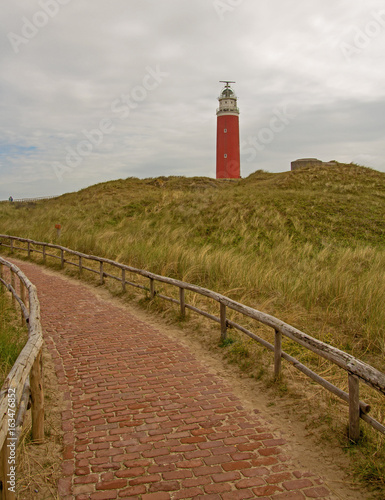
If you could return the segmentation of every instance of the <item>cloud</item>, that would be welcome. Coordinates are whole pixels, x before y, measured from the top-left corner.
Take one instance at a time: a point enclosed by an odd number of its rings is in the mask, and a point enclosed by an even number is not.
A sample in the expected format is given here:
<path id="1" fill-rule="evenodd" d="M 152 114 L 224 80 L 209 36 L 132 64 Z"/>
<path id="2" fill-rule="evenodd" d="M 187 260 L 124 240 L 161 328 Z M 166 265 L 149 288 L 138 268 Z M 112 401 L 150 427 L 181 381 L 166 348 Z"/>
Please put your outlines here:
<path id="1" fill-rule="evenodd" d="M 131 176 L 186 175 L 215 175 L 216 99 L 221 89 L 219 79 L 236 79 L 235 90 L 239 97 L 241 141 L 257 136 L 261 129 L 267 128 L 276 108 L 284 105 L 295 111 L 296 117 L 249 161 L 250 154 L 242 154 L 242 176 L 258 168 L 274 171 L 288 170 L 293 159 L 304 156 L 319 156 L 323 159 L 351 160 L 361 158 L 372 161 L 383 154 L 384 69 L 382 49 L 385 37 L 385 9 L 379 0 L 369 0 L 365 3 L 337 0 L 331 4 L 316 0 L 256 2 L 249 0 L 234 2 L 223 0 L 220 5 L 229 7 L 218 13 L 217 2 L 204 0 L 122 1 L 104 2 L 96 0 L 92 3 L 72 0 L 4 0 L 2 7 L 2 24 L 0 28 L 0 62 L 2 66 L 0 81 L 0 199 L 16 196 L 42 196 L 76 190 L 96 182 Z M 60 181 L 53 167 L 58 164 L 66 165 L 66 156 L 87 139 L 85 133 L 99 129 L 102 120 L 110 120 L 112 131 L 105 134 L 77 166 L 65 171 Z M 168 74 L 152 90 L 148 69 Z M 15 53 L 14 37 L 26 38 Z M 133 105 L 125 117 L 122 110 L 128 100 Z M 385 165 L 376 159 L 378 168 L 385 171 Z"/>

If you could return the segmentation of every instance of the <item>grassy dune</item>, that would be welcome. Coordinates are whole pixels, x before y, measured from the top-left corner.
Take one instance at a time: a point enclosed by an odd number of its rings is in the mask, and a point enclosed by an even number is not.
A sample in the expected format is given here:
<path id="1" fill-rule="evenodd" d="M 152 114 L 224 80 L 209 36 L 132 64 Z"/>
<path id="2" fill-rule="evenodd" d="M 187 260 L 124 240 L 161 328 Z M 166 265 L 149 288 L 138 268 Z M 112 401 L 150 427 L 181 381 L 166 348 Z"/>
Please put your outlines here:
<path id="1" fill-rule="evenodd" d="M 258 171 L 246 178 L 235 182 L 205 178 L 174 177 L 142 180 L 131 178 L 104 183 L 54 199 L 28 204 L 0 203 L 0 232 L 50 242 L 57 242 L 55 224 L 62 223 L 60 244 L 79 251 L 106 257 L 137 267 L 207 287 L 275 316 L 318 338 L 346 351 L 385 372 L 385 174 L 354 164 L 274 174 Z M 366 454 L 370 456 L 362 468 L 362 474 L 366 479 L 384 483 L 385 463 L 384 440 L 376 435 Z M 225 347 L 229 359 L 237 358 L 242 363 L 251 356 L 251 347 L 235 343 Z M 377 405 L 373 416 L 384 422 L 385 404 L 380 397 L 374 396 Z M 294 345 L 287 345 L 288 352 L 299 356 Z"/>
<path id="2" fill-rule="evenodd" d="M 292 306 L 339 320 L 344 331 L 354 334 L 370 352 L 380 357 L 385 354 L 385 219 L 385 174 L 354 165 L 272 174 L 259 171 L 238 182 L 230 182 L 201 178 L 126 179 L 100 184 L 75 193 L 27 206 L 7 203 L 0 204 L 0 232 L 51 242 L 57 241 L 55 223 L 62 223 L 61 244 L 77 250 L 115 259 L 128 264 L 201 285 L 225 293 L 254 307 L 266 304 L 266 312 L 278 314 L 283 320 Z"/>

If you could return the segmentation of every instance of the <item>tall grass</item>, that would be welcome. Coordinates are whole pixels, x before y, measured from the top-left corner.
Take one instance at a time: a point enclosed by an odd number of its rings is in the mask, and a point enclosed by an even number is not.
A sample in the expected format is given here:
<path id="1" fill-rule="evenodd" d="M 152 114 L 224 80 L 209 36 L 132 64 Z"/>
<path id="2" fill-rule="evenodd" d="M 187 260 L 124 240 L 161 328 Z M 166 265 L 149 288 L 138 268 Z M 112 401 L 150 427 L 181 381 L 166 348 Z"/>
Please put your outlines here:
<path id="1" fill-rule="evenodd" d="M 336 345 L 348 345 L 346 336 L 360 337 L 362 351 L 376 356 L 384 369 L 385 337 L 385 230 L 383 222 L 383 204 L 385 200 L 385 175 L 363 167 L 340 165 L 334 169 L 323 169 L 273 174 L 258 172 L 236 184 L 202 178 L 164 178 L 162 185 L 155 179 L 129 179 L 100 184 L 76 193 L 26 206 L 0 204 L 0 231 L 44 241 L 57 242 L 55 223 L 62 223 L 61 244 L 86 253 L 109 257 L 134 266 L 194 283 L 225 293 L 254 307 L 265 306 L 267 311 L 287 320 L 296 320 L 286 312 L 300 307 L 309 314 L 320 316 L 322 325 L 328 322 L 339 325 L 344 337 L 334 339 Z"/>
<path id="2" fill-rule="evenodd" d="M 385 234 L 384 217 L 385 195 L 385 174 L 354 165 L 340 165 L 332 169 L 328 168 L 273 174 L 259 171 L 236 183 L 202 178 L 162 178 L 162 184 L 156 179 L 129 179 L 100 184 L 75 193 L 25 206 L 6 203 L 0 204 L 0 232 L 55 243 L 90 254 L 107 257 L 130 265 L 206 287 L 275 316 L 318 338 L 350 353 L 385 372 Z M 258 350 L 238 339 L 233 345 L 227 346 L 229 359 L 239 359 L 242 369 L 259 378 L 265 370 Z M 373 446 L 368 448 L 361 470 L 363 476 L 371 480 L 365 469 L 376 470 L 374 482 L 383 481 L 385 459 L 382 437 L 372 437 Z M 308 353 L 300 353 L 297 345 L 285 340 L 285 350 L 310 366 L 323 370 L 332 382 L 346 389 L 346 376 Z M 370 393 L 370 402 L 374 399 L 373 416 L 383 422 L 385 407 L 379 395 Z M 62 224 L 61 238 L 57 239 L 55 226 L 58 222 Z M 368 389 L 362 388 L 362 399 L 369 395 Z M 258 366 L 253 367 L 252 359 L 258 359 Z"/>
<path id="3" fill-rule="evenodd" d="M 3 385 L 4 381 L 22 349 L 27 341 L 27 329 L 20 326 L 20 318 L 16 313 L 12 306 L 10 298 L 2 285 L 0 285 L 0 387 Z"/>

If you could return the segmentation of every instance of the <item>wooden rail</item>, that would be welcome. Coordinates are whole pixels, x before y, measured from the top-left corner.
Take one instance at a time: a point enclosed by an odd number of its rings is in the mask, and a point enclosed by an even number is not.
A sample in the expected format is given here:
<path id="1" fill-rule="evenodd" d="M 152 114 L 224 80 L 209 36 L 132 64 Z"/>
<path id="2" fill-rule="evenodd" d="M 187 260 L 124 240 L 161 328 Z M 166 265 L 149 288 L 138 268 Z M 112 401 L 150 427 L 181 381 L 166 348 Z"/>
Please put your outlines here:
<path id="1" fill-rule="evenodd" d="M 21 271 L 18 267 L 0 257 L 0 283 L 6 287 L 12 295 L 12 302 L 20 304 L 22 321 L 28 324 L 28 340 L 8 375 L 0 391 L 0 481 L 1 485 L 0 498 L 4 500 L 12 500 L 16 498 L 15 491 L 16 466 L 15 455 L 25 415 L 30 403 L 32 412 L 32 439 L 41 442 L 44 438 L 44 398 L 42 376 L 42 353 L 43 339 L 40 321 L 40 307 L 35 287 Z M 17 277 L 20 285 L 16 286 Z M 28 300 L 25 296 L 28 291 Z"/>
<path id="2" fill-rule="evenodd" d="M 56 196 L 52 196 L 40 197 L 27 198 L 17 199 L 13 199 L 12 202 L 19 203 L 25 203 L 38 201 L 52 199 L 56 198 L 60 195 Z M 1 200 L 0 202 L 11 202 L 8 200 Z"/>
<path id="3" fill-rule="evenodd" d="M 357 442 L 360 435 L 359 418 L 365 421 L 381 433 L 385 434 L 385 426 L 373 418 L 369 416 L 370 406 L 359 399 L 359 383 L 363 382 L 385 396 L 385 375 L 373 367 L 334 347 L 320 341 L 284 322 L 274 317 L 242 304 L 216 292 L 182 281 L 162 276 L 143 270 L 134 268 L 108 259 L 82 253 L 57 245 L 44 242 L 38 242 L 28 239 L 6 235 L 0 235 L 0 247 L 8 248 L 12 252 L 19 250 L 28 252 L 29 257 L 32 252 L 41 253 L 45 264 L 47 257 L 58 259 L 62 269 L 66 264 L 78 267 L 80 275 L 86 270 L 98 275 L 102 285 L 107 277 L 121 282 L 124 292 L 127 285 L 143 289 L 149 292 L 151 298 L 157 297 L 179 304 L 181 316 L 185 316 L 186 308 L 219 323 L 221 339 L 226 341 L 228 328 L 232 327 L 245 334 L 274 353 L 274 374 L 277 379 L 281 376 L 283 358 L 304 374 L 349 404 L 349 436 L 352 441 Z M 319 356 L 330 361 L 347 372 L 349 392 L 345 392 L 320 376 L 291 356 L 282 349 L 282 337 L 288 338 Z M 273 329 L 275 338 L 274 345 L 261 338 L 241 325 L 232 321 L 227 318 L 227 308 L 235 311 Z M 219 303 L 219 317 L 186 303 L 185 291 L 190 291 L 213 300 Z M 179 300 L 158 293 L 155 286 L 156 282 L 164 283 L 179 288 Z M 126 280 L 127 273 L 138 275 L 148 279 L 150 283 L 148 287 Z M 104 265 L 109 265 L 118 270 L 118 275 L 110 274 L 105 271 Z M 87 260 L 98 264 L 96 269 L 84 265 Z M 49 249 L 56 249 L 61 255 L 48 253 Z M 77 261 L 69 260 L 72 255 Z M 27 247 L 20 246 L 23 242 Z"/>

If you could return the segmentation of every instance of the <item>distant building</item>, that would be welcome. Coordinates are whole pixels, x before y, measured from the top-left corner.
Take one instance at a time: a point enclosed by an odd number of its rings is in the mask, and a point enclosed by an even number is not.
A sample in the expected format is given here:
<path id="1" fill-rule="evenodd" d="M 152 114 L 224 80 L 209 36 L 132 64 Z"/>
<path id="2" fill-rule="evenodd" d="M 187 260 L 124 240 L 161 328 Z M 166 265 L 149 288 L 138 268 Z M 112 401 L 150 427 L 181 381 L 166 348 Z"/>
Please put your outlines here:
<path id="1" fill-rule="evenodd" d="M 335 166 L 336 162 L 333 161 L 329 162 L 324 162 L 315 158 L 305 158 L 303 159 L 299 159 L 292 162 L 291 163 L 291 169 L 292 171 L 303 168 L 315 168 L 323 166 Z"/>
<path id="2" fill-rule="evenodd" d="M 225 86 L 219 97 L 219 107 L 217 110 L 217 145 L 216 168 L 216 178 L 240 179 L 240 156 L 239 133 L 239 110 L 237 106 L 237 98 L 234 92 L 230 86 L 231 81 L 224 81 Z"/>

